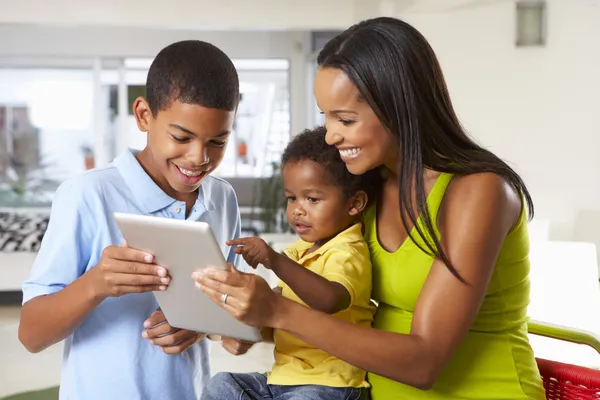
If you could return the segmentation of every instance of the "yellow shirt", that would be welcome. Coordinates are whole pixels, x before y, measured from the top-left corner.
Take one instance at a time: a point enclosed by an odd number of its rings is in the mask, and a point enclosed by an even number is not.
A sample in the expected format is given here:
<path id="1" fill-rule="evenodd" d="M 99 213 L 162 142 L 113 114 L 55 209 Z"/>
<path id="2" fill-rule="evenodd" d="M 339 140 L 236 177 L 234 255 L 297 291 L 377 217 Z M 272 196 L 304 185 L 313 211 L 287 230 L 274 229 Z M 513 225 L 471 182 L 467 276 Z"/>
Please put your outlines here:
<path id="1" fill-rule="evenodd" d="M 358 223 L 337 235 L 312 253 L 306 254 L 313 244 L 300 240 L 285 250 L 286 256 L 330 281 L 340 283 L 350 292 L 351 302 L 349 308 L 334 315 L 340 319 L 364 326 L 371 326 L 375 309 L 370 300 L 372 285 L 372 277 L 370 257 L 367 245 L 363 238 L 361 230 L 362 225 Z M 280 330 L 275 330 L 274 336 L 275 346 L 275 363 L 272 371 L 269 375 L 268 383 L 276 385 L 319 385 L 333 387 L 370 387 L 365 378 L 365 371 L 355 367 L 320 350 Z M 305 305 L 285 283 L 280 282 L 283 296 Z"/>

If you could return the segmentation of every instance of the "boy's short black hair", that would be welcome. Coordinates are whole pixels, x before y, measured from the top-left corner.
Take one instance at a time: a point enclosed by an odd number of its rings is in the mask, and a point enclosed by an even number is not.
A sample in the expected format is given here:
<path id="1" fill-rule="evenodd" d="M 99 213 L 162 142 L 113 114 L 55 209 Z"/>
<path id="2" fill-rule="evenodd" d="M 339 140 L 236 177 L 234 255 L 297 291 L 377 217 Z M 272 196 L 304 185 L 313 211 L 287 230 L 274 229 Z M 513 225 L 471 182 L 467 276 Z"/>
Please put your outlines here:
<path id="1" fill-rule="evenodd" d="M 362 190 L 366 192 L 369 198 L 369 201 L 374 199 L 379 192 L 382 180 L 381 173 L 377 170 L 373 170 L 361 175 L 354 175 L 349 172 L 336 147 L 327 144 L 325 140 L 326 130 L 324 126 L 319 126 L 312 129 L 307 129 L 295 136 L 289 143 L 283 152 L 281 168 L 283 169 L 287 163 L 309 160 L 322 165 L 333 183 L 341 188 L 345 196 L 351 196 Z"/>
<path id="2" fill-rule="evenodd" d="M 173 101 L 180 100 L 182 103 L 200 105 L 205 107 L 232 111 L 236 109 L 239 99 L 239 85 L 238 74 L 232 61 L 225 53 L 212 44 L 197 40 L 187 40 L 174 43 L 161 50 L 151 64 L 147 78 L 146 87 L 146 98 L 154 117 L 160 111 L 169 107 Z"/>

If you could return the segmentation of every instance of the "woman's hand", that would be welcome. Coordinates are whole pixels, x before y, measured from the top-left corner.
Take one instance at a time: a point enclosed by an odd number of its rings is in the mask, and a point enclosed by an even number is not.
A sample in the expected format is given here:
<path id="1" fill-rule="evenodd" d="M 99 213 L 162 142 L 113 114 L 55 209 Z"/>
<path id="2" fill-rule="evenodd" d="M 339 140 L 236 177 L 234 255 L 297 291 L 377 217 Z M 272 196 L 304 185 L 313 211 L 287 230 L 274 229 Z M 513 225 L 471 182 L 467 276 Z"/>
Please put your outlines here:
<path id="1" fill-rule="evenodd" d="M 283 297 L 274 293 L 265 280 L 258 275 L 244 273 L 237 270 L 230 263 L 228 271 L 209 269 L 204 269 L 193 273 L 192 277 L 196 282 L 196 286 L 208 295 L 212 300 L 223 308 L 235 318 L 248 325 L 261 328 L 265 326 L 276 327 L 277 320 L 281 313 L 280 307 L 285 301 Z"/>

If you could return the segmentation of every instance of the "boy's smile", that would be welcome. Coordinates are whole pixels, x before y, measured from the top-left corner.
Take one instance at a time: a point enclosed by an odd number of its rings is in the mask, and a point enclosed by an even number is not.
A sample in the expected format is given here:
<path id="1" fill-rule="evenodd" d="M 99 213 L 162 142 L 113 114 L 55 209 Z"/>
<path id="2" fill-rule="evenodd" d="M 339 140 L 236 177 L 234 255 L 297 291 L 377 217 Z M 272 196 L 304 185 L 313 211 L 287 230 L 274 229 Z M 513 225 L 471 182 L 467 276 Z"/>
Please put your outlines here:
<path id="1" fill-rule="evenodd" d="M 195 170 L 192 168 L 185 168 L 177 164 L 173 163 L 176 172 L 179 176 L 184 185 L 197 187 L 199 184 L 207 174 L 208 170 Z"/>

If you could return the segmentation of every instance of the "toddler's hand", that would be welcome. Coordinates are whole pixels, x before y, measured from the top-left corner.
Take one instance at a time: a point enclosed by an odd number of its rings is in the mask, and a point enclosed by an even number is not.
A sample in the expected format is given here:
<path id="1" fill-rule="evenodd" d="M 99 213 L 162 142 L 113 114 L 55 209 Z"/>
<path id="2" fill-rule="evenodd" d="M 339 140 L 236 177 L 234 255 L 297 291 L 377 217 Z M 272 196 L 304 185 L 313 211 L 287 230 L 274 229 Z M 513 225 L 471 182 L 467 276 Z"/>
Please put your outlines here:
<path id="1" fill-rule="evenodd" d="M 247 264 L 254 268 L 261 264 L 268 269 L 272 269 L 273 265 L 273 261 L 277 255 L 277 254 L 272 248 L 268 246 L 266 242 L 260 238 L 256 237 L 250 237 L 248 238 L 240 238 L 227 241 L 227 244 L 231 246 L 238 246 L 233 249 L 236 254 L 241 254 Z"/>

